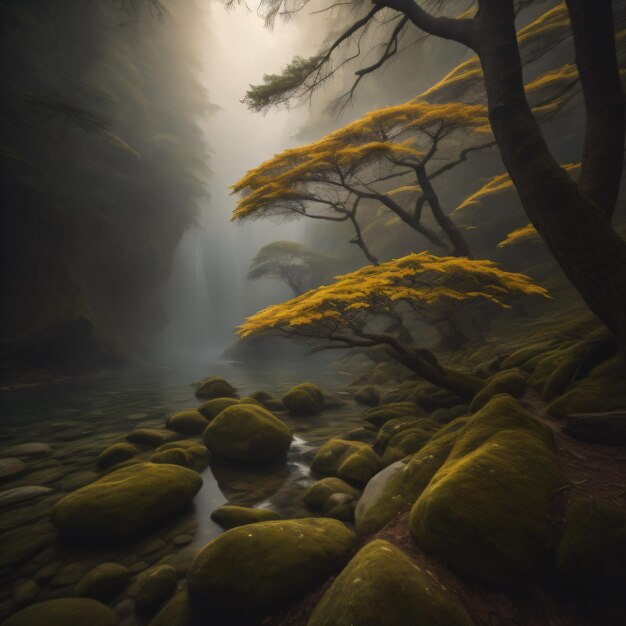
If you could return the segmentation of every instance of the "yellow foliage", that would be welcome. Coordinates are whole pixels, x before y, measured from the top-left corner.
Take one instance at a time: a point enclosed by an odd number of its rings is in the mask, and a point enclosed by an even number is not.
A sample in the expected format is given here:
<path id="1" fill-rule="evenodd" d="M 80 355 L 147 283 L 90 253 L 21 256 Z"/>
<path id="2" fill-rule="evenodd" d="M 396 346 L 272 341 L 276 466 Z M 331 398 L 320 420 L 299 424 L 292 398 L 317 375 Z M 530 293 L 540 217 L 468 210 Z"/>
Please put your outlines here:
<path id="1" fill-rule="evenodd" d="M 527 225 L 517 229 L 508 234 L 505 239 L 498 243 L 496 247 L 502 248 L 524 242 L 526 241 L 538 239 L 539 236 L 534 226 L 530 223 Z"/>
<path id="2" fill-rule="evenodd" d="M 492 196 L 507 191 L 513 190 L 514 186 L 509 174 L 505 173 L 493 177 L 484 185 L 480 189 L 469 196 L 456 208 L 454 212 L 460 211 L 469 206 L 479 204 L 481 200 L 488 196 Z M 561 167 L 568 172 L 576 172 L 580 167 L 580 163 L 563 164 Z"/>
<path id="3" fill-rule="evenodd" d="M 386 262 L 378 266 L 369 265 L 351 273 L 336 277 L 335 283 L 316 288 L 286 302 L 268 307 L 251 316 L 237 329 L 241 337 L 266 333 L 300 334 L 305 335 L 317 332 L 322 336 L 351 331 L 356 323 L 363 323 L 368 316 L 388 313 L 401 301 L 425 314 L 451 312 L 457 307 L 475 300 L 485 300 L 502 307 L 507 307 L 507 301 L 513 297 L 532 294 L 549 297 L 546 289 L 533 283 L 528 276 L 501 270 L 494 262 L 487 260 L 472 260 L 462 257 L 440 257 L 424 252 Z"/>

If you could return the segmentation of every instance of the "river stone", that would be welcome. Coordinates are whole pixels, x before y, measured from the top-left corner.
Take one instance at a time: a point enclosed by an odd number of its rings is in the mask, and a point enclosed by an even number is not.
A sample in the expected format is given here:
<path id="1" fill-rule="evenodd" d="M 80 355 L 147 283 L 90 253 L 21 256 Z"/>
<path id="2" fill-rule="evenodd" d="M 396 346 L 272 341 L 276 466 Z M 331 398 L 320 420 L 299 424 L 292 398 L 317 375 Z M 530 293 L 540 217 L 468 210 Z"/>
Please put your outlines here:
<path id="1" fill-rule="evenodd" d="M 86 597 L 103 601 L 109 599 L 122 589 L 130 577 L 130 573 L 127 568 L 118 563 L 109 562 L 100 564 L 80 579 L 75 588 L 75 594 L 80 597 Z"/>
<path id="2" fill-rule="evenodd" d="M 52 522 L 67 536 L 78 536 L 99 538 L 111 538 L 130 535 L 151 525 L 191 502 L 202 485 L 202 478 L 194 471 L 178 466 L 163 464 L 142 463 L 114 471 L 100 479 L 68 495 L 55 505 L 51 514 Z"/>
<path id="3" fill-rule="evenodd" d="M 39 486 L 24 486 L 20 487 L 17 487 L 0 492 L 0 507 L 4 507 L 12 505 L 38 497 L 42 495 L 50 493 L 53 489 L 49 487 Z"/>
<path id="4" fill-rule="evenodd" d="M 204 434 L 204 441 L 208 449 L 214 454 L 234 460 L 253 463 L 261 463 L 284 459 L 292 440 L 292 433 L 287 425 L 261 406 L 239 404 L 224 409 L 215 419 L 211 421 Z"/>
<path id="5" fill-rule="evenodd" d="M 231 529 L 209 543 L 196 558 L 188 573 L 188 592 L 193 607 L 198 614 L 208 616 L 217 623 L 242 626 L 256 623 L 272 612 L 339 571 L 352 555 L 356 545 L 356 537 L 340 521 L 322 518 L 306 518 L 296 520 L 263 522 Z"/>
<path id="6" fill-rule="evenodd" d="M 138 611 L 149 613 L 153 612 L 161 606 L 166 599 L 174 593 L 177 583 L 177 573 L 175 568 L 170 565 L 158 565 L 148 569 L 140 575 L 130 591 L 129 595 L 135 600 Z"/>
<path id="7" fill-rule="evenodd" d="M 155 428 L 137 428 L 129 433 L 126 438 L 129 442 L 150 447 L 156 447 L 168 442 L 182 438 L 179 434 L 164 428 L 163 429 Z"/>
<path id="8" fill-rule="evenodd" d="M 353 487 L 346 482 L 336 477 L 327 477 L 311 485 L 303 494 L 303 500 L 308 507 L 322 509 L 329 498 L 334 494 L 338 493 L 351 495 L 354 498 L 358 498 L 360 494 L 359 490 Z"/>
<path id="9" fill-rule="evenodd" d="M 203 380 L 197 388 L 195 394 L 197 398 L 205 399 L 209 399 L 225 397 L 237 397 L 236 389 L 224 379 L 220 377 L 214 376 Z"/>
<path id="10" fill-rule="evenodd" d="M 26 457 L 37 456 L 49 453 L 52 450 L 48 444 L 37 442 L 27 443 L 15 445 L 5 449 L 0 452 L 0 456 L 5 457 Z"/>
<path id="11" fill-rule="evenodd" d="M 176 413 L 168 418 L 166 422 L 167 428 L 186 435 L 199 435 L 203 433 L 208 424 L 208 420 L 196 409 L 188 409 Z"/>
<path id="12" fill-rule="evenodd" d="M 261 509 L 231 505 L 224 505 L 214 510 L 211 514 L 210 518 L 225 529 L 229 529 L 247 524 L 283 519 L 281 515 L 273 511 L 266 509 Z"/>
<path id="13" fill-rule="evenodd" d="M 150 626 L 189 626 L 194 623 L 188 594 L 186 589 L 175 594 L 164 606 L 150 623 Z"/>
<path id="14" fill-rule="evenodd" d="M 13 599 L 17 607 L 20 608 L 32 604 L 40 593 L 40 588 L 35 580 L 30 579 L 23 581 L 17 585 L 15 587 L 13 591 Z"/>
<path id="15" fill-rule="evenodd" d="M 16 613 L 3 622 L 3 626 L 80 626 L 84 625 L 93 626 L 115 626 L 118 622 L 116 614 L 103 604 L 95 600 L 79 598 L 61 598 L 38 603 L 30 606 Z"/>
<path id="16" fill-rule="evenodd" d="M 13 458 L 9 457 L 11 458 L 0 459 L 0 479 L 14 476 L 21 473 L 26 467 L 23 461 L 17 458 Z"/>
<path id="17" fill-rule="evenodd" d="M 383 540 L 375 540 L 361 549 L 336 579 L 318 604 L 308 622 L 308 626 L 405 626 L 409 624 L 435 626 L 471 626 L 472 622 L 465 610 L 454 597 L 418 566 L 398 548 Z"/>
<path id="18" fill-rule="evenodd" d="M 132 458 L 140 452 L 132 443 L 120 442 L 112 445 L 107 448 L 100 453 L 97 459 L 97 464 L 99 468 L 106 469 Z"/>

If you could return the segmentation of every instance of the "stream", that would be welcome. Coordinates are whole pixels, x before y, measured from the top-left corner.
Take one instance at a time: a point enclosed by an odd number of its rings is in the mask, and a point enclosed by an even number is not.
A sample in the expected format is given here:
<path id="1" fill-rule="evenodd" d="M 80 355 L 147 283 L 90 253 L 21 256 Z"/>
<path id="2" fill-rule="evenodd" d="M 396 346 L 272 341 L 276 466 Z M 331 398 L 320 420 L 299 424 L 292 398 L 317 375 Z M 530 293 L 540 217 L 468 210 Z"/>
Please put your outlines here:
<path id="1" fill-rule="evenodd" d="M 0 437 L 0 528 L 1 538 L 0 577 L 3 582 L 0 594 L 0 619 L 15 610 L 13 590 L 19 585 L 35 581 L 39 589 L 37 601 L 70 595 L 80 577 L 102 562 L 120 562 L 135 575 L 157 563 L 170 563 L 183 573 L 199 549 L 223 530 L 209 518 L 212 511 L 226 502 L 273 509 L 286 517 L 312 516 L 299 497 L 314 480 L 309 469 L 314 452 L 324 441 L 358 426 L 360 409 L 350 401 L 345 408 L 326 411 L 315 417 L 297 418 L 281 415 L 295 433 L 285 464 L 262 467 L 244 466 L 216 459 L 202 473 L 203 485 L 192 506 L 138 536 L 115 544 L 62 542 L 48 518 L 52 506 L 66 494 L 101 477 L 95 463 L 99 453 L 113 443 L 124 441 L 127 434 L 136 427 L 163 427 L 166 418 L 174 412 L 201 404 L 194 396 L 193 381 L 208 375 L 223 376 L 239 389 L 241 396 L 261 388 L 277 395 L 305 379 L 329 389 L 337 388 L 347 377 L 328 368 L 297 363 L 266 364 L 247 370 L 230 363 L 215 361 L 209 364 L 191 363 L 173 368 L 145 366 L 0 389 L 2 427 Z M 8 459 L 16 459 L 25 465 L 16 473 L 15 462 Z M 141 456 L 148 456 L 153 450 L 146 448 Z"/>

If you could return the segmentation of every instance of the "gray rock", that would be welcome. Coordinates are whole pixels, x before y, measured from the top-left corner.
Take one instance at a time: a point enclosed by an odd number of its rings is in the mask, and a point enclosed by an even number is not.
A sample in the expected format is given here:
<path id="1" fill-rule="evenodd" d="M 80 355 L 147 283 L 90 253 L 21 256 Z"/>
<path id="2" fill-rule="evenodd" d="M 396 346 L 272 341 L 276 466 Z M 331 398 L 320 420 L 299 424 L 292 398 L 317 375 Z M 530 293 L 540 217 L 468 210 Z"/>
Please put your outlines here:
<path id="1" fill-rule="evenodd" d="M 29 500 L 49 493 L 54 490 L 48 487 L 40 486 L 24 486 L 20 487 L 17 487 L 0 492 L 0 507 L 4 507 L 17 504 L 17 503 Z"/>
<path id="2" fill-rule="evenodd" d="M 17 458 L 13 458 L 9 457 L 11 458 L 0 459 L 0 478 L 5 478 L 17 475 L 21 473 L 26 467 L 23 461 Z"/>

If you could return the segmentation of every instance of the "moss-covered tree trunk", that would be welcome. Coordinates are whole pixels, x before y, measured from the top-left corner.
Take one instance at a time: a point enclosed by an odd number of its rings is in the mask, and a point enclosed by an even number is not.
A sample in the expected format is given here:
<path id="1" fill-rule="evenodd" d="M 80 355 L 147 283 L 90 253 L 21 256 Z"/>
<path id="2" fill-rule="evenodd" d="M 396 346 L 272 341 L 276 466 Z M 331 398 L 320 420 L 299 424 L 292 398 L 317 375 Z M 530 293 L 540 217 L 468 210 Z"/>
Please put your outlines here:
<path id="1" fill-rule="evenodd" d="M 491 124 L 506 167 L 517 189 L 526 213 L 571 282 L 594 312 L 618 338 L 622 349 L 626 351 L 626 244 L 611 227 L 610 217 L 619 185 L 619 176 L 614 173 L 618 164 L 620 172 L 624 140 L 624 103 L 619 77 L 614 45 L 606 45 L 606 40 L 614 38 L 610 0 L 596 0 L 593 4 L 580 0 L 570 0 L 568 4 L 595 16 L 591 24 L 580 24 L 580 14 L 574 22 L 576 53 L 587 106 L 587 132 L 581 186 L 574 183 L 551 155 L 528 105 L 523 88 L 522 66 L 514 26 L 513 1 L 482 0 L 473 38 L 484 70 Z M 603 44 L 594 49 L 589 39 L 593 28 L 593 41 L 602 40 Z M 592 80 L 589 75 L 593 68 L 601 68 Z M 593 89 L 599 90 L 597 95 L 588 93 Z M 603 183 L 598 186 L 597 177 L 601 177 Z"/>

